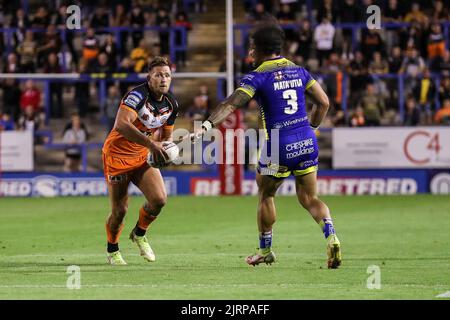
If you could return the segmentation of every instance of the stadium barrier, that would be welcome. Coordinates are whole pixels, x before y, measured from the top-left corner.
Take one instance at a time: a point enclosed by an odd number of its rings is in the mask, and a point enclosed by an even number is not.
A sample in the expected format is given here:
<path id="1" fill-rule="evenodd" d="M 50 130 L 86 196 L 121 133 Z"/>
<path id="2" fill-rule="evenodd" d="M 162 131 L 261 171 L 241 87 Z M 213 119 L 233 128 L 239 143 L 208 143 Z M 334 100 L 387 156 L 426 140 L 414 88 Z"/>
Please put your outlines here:
<path id="1" fill-rule="evenodd" d="M 200 4 L 204 1 L 202 0 L 183 0 L 183 4 L 182 5 L 183 9 L 186 13 L 191 11 L 195 11 L 200 7 Z M 194 7 L 196 10 L 193 10 L 190 8 Z"/>
<path id="2" fill-rule="evenodd" d="M 318 189 L 320 195 L 413 195 L 422 193 L 441 194 L 450 195 L 450 170 L 435 170 L 413 169 L 411 170 L 319 170 L 318 177 Z M 107 196 L 107 188 L 103 175 L 99 173 L 70 174 L 62 173 L 55 174 L 39 173 L 3 173 L 0 182 L 0 197 L 45 197 L 68 196 Z M 169 196 L 180 195 L 213 196 L 220 194 L 220 184 L 219 177 L 208 172 L 172 171 L 162 170 L 164 181 Z M 246 172 L 242 184 L 242 195 L 257 195 L 257 188 L 254 172 Z M 295 196 L 295 181 L 292 177 L 286 179 L 278 191 L 278 195 L 285 196 Z M 131 195 L 141 195 L 140 191 L 131 183 L 129 191 Z"/>

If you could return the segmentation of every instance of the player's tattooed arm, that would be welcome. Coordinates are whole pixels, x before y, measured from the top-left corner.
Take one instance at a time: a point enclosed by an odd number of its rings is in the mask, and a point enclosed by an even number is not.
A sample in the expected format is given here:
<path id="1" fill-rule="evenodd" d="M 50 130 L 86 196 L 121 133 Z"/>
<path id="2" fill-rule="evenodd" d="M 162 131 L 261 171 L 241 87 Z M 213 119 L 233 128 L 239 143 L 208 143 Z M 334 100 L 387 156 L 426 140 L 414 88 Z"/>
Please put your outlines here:
<path id="1" fill-rule="evenodd" d="M 243 107 L 251 100 L 251 96 L 241 90 L 235 90 L 230 96 L 223 101 L 216 107 L 208 118 L 208 119 L 203 122 L 201 128 L 196 128 L 194 132 L 188 135 L 192 143 L 196 143 L 201 137 L 205 133 L 209 130 L 223 122 L 231 113 L 238 108 Z"/>
<path id="2" fill-rule="evenodd" d="M 319 127 L 327 112 L 329 107 L 329 100 L 327 95 L 322 88 L 319 83 L 315 82 L 312 86 L 305 91 L 308 98 L 311 99 L 314 104 L 311 114 L 311 117 L 310 121 L 311 127 L 315 129 Z"/>
<path id="3" fill-rule="evenodd" d="M 212 113 L 207 120 L 211 122 L 212 126 L 215 126 L 221 123 L 233 112 L 238 108 L 244 107 L 251 99 L 251 98 L 248 94 L 241 90 L 235 90 L 231 95 L 218 105 L 216 109 Z"/>

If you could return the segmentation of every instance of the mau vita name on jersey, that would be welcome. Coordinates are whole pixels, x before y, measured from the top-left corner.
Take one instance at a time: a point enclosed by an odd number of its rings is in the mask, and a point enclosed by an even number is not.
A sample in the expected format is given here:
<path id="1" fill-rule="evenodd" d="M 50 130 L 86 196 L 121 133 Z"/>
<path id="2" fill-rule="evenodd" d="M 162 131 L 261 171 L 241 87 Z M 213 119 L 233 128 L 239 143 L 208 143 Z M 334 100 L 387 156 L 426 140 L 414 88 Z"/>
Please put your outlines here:
<path id="1" fill-rule="evenodd" d="M 281 90 L 299 87 L 303 86 L 302 80 L 300 79 L 294 79 L 292 80 L 288 80 L 275 82 L 273 83 L 274 87 L 274 90 Z"/>

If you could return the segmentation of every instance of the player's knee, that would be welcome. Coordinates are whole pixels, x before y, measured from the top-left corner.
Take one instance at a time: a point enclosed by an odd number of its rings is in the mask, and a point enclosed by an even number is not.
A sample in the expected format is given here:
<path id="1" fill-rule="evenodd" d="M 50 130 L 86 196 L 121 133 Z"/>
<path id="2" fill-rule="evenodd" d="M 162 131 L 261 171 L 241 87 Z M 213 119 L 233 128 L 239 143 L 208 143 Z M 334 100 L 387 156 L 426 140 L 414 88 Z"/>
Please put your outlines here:
<path id="1" fill-rule="evenodd" d="M 153 199 L 152 203 L 151 203 L 154 209 L 155 210 L 159 212 L 166 204 L 167 202 L 167 196 L 166 194 L 163 194 L 159 195 Z"/>
<path id="2" fill-rule="evenodd" d="M 258 187 L 258 192 L 261 199 L 265 199 L 267 198 L 274 197 L 276 193 L 276 189 L 274 188 L 266 188 L 263 186 L 259 188 Z"/>

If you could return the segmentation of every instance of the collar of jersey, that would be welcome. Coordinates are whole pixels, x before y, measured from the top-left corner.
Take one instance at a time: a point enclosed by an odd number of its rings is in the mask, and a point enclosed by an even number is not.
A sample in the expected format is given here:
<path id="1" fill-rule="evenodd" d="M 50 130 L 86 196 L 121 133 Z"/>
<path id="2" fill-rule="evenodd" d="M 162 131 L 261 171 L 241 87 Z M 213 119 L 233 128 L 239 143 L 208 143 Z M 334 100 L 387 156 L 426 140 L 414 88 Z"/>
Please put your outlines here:
<path id="1" fill-rule="evenodd" d="M 270 59 L 265 61 L 258 67 L 257 67 L 255 71 L 261 72 L 263 71 L 267 71 L 268 69 L 272 69 L 277 68 L 279 63 L 284 63 L 288 64 L 290 61 L 284 57 L 282 56 L 278 56 L 278 57 Z"/>

